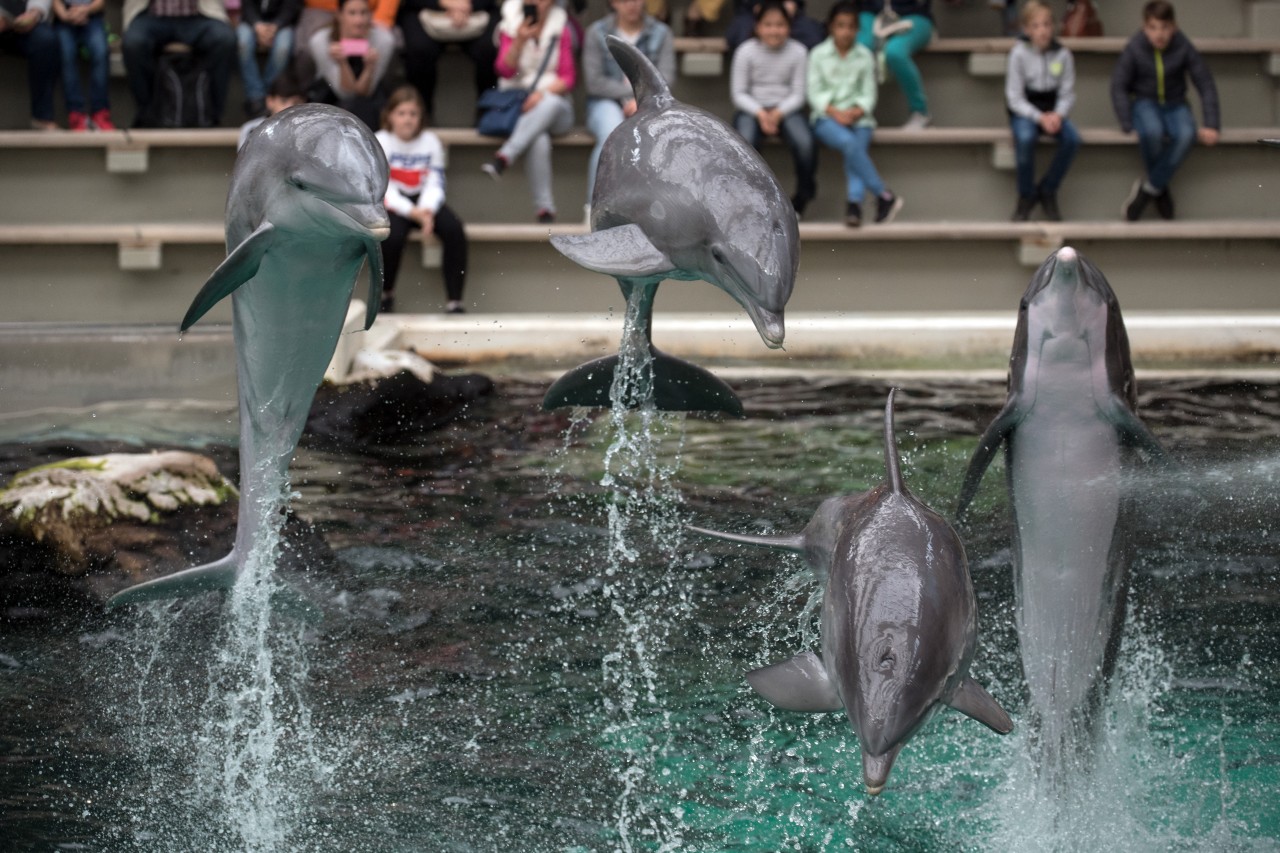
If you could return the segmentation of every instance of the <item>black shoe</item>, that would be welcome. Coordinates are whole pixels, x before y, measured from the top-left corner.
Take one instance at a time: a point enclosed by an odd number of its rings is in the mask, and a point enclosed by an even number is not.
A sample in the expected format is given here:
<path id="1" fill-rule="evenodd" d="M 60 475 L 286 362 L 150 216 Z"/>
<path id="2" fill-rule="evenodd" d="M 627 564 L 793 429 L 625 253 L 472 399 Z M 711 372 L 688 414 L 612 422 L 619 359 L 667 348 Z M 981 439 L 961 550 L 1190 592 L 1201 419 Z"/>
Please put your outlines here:
<path id="1" fill-rule="evenodd" d="M 892 221 L 904 205 L 903 199 L 890 192 L 887 198 L 879 195 L 876 200 L 876 206 L 877 210 L 875 220 L 879 224 L 886 224 Z"/>
<path id="2" fill-rule="evenodd" d="M 1127 221 L 1133 222 L 1139 220 L 1152 196 L 1143 189 L 1143 179 L 1138 179 L 1134 184 L 1132 189 L 1122 208 L 1122 214 Z"/>
<path id="3" fill-rule="evenodd" d="M 482 171 L 489 175 L 492 179 L 496 181 L 500 179 L 507 166 L 507 161 L 503 158 L 499 156 L 495 156 L 490 162 L 486 163 L 481 166 Z"/>
<path id="4" fill-rule="evenodd" d="M 1032 212 L 1038 201 L 1036 197 L 1019 197 L 1016 209 L 1012 217 L 1012 221 L 1017 222 L 1024 222 L 1029 220 Z"/>
<path id="5" fill-rule="evenodd" d="M 382 295 L 379 309 L 381 313 L 390 313 L 394 311 L 394 305 L 395 303 L 394 296 L 389 292 Z"/>
<path id="6" fill-rule="evenodd" d="M 545 209 L 540 209 L 536 215 L 536 221 L 541 224 L 552 224 L 555 220 L 555 213 Z"/>
<path id="7" fill-rule="evenodd" d="M 1047 220 L 1058 222 L 1063 220 L 1058 206 L 1055 193 L 1047 192 L 1042 191 L 1039 195 L 1039 202 Z"/>
<path id="8" fill-rule="evenodd" d="M 860 203 L 852 202 L 848 202 L 846 210 L 845 224 L 852 228 L 860 227 L 862 215 Z"/>
<path id="9" fill-rule="evenodd" d="M 1167 220 L 1173 220 L 1175 215 L 1174 208 L 1174 202 L 1170 190 L 1167 186 L 1163 193 L 1154 197 L 1154 201 L 1157 212 L 1162 219 Z"/>
<path id="10" fill-rule="evenodd" d="M 790 199 L 798 219 L 802 217 L 811 197 L 797 193 Z"/>
<path id="11" fill-rule="evenodd" d="M 264 100 L 258 99 L 252 99 L 244 101 L 243 109 L 246 119 L 250 120 L 261 117 L 267 117 L 267 108 Z"/>
<path id="12" fill-rule="evenodd" d="M 445 312 L 447 314 L 462 314 L 466 313 L 465 308 L 460 301 L 448 301 Z"/>

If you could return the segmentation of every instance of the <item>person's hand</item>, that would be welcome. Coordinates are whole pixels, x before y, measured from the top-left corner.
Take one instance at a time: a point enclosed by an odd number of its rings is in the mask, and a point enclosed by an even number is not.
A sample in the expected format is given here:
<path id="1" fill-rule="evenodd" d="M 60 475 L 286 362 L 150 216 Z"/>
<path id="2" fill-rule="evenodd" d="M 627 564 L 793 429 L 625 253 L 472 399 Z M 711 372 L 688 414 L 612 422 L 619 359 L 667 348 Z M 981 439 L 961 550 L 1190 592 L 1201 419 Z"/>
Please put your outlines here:
<path id="1" fill-rule="evenodd" d="M 526 18 L 521 21 L 516 33 L 516 41 L 523 42 L 535 37 L 541 26 L 540 22 L 534 22 Z"/>
<path id="2" fill-rule="evenodd" d="M 424 234 L 430 233 L 433 229 L 434 221 L 434 214 L 429 210 L 422 208 L 416 208 L 411 212 L 411 217 L 421 228 Z"/>
<path id="3" fill-rule="evenodd" d="M 331 41 L 328 46 L 328 56 L 336 62 L 343 62 L 346 58 L 343 53 L 340 43 Z"/>
<path id="4" fill-rule="evenodd" d="M 1038 123 L 1043 130 L 1050 135 L 1058 133 L 1061 129 L 1062 125 L 1062 117 L 1055 112 L 1045 112 L 1040 115 Z"/>
<path id="5" fill-rule="evenodd" d="M 449 20 L 450 24 L 456 28 L 461 29 L 466 25 L 471 14 L 469 8 L 465 8 L 461 6 L 454 7 L 445 9 Z"/>
<path id="6" fill-rule="evenodd" d="M 71 21 L 74 25 L 79 26 L 86 24 L 91 17 L 88 5 L 77 5 L 70 8 L 70 15 Z"/>
<path id="7" fill-rule="evenodd" d="M 521 109 L 521 113 L 526 113 L 535 107 L 543 99 L 544 93 L 540 90 L 533 90 L 526 98 Z"/>
<path id="8" fill-rule="evenodd" d="M 259 47 L 265 49 L 269 49 L 273 43 L 277 30 L 277 25 L 271 23 L 261 22 L 257 22 L 254 26 L 256 40 Z"/>
<path id="9" fill-rule="evenodd" d="M 636 101 L 633 99 L 628 99 L 622 103 L 623 116 L 628 118 L 635 114 L 638 108 Z"/>
<path id="10" fill-rule="evenodd" d="M 1213 146 L 1217 144 L 1220 137 L 1220 132 L 1216 129 L 1207 127 L 1203 127 L 1198 130 L 1197 135 L 1200 142 L 1206 146 Z"/>
<path id="11" fill-rule="evenodd" d="M 35 10 L 29 10 L 14 18 L 12 22 L 12 27 L 15 32 L 22 34 L 29 32 L 39 23 L 42 17 L 40 12 Z"/>
<path id="12" fill-rule="evenodd" d="M 377 63 L 379 56 L 378 51 L 371 46 L 367 49 L 364 58 L 366 68 L 373 68 Z"/>

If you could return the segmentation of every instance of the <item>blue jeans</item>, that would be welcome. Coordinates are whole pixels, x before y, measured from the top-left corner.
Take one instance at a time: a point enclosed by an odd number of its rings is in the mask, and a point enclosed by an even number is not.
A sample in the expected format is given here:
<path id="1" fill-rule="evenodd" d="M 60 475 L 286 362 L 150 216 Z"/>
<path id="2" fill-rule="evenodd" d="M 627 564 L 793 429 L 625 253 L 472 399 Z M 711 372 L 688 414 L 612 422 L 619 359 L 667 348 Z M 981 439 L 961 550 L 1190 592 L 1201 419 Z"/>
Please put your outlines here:
<path id="1" fill-rule="evenodd" d="M 158 58 L 163 46 L 171 42 L 186 43 L 207 67 L 211 77 L 214 114 L 220 121 L 237 52 L 235 31 L 228 23 L 199 15 L 179 17 L 158 17 L 144 11 L 134 18 L 123 35 L 122 48 L 130 88 L 136 102 L 138 116 L 143 119 L 149 115 Z"/>
<path id="2" fill-rule="evenodd" d="M 1037 186 L 1035 179 L 1035 149 L 1042 130 L 1036 122 L 1020 115 L 1011 115 L 1010 121 L 1014 142 L 1018 193 L 1021 198 L 1036 198 L 1040 193 L 1055 194 L 1075 157 L 1081 144 L 1080 136 L 1069 120 L 1064 119 L 1059 133 L 1053 136 L 1057 141 L 1057 149 L 1050 166 Z"/>
<path id="3" fill-rule="evenodd" d="M 797 176 L 797 188 L 796 195 L 806 200 L 816 197 L 816 182 L 817 152 L 812 129 L 806 117 L 806 110 L 802 108 L 785 116 L 780 126 L 780 134 L 791 152 Z M 734 128 L 759 152 L 764 135 L 755 116 L 738 110 L 734 117 Z"/>
<path id="4" fill-rule="evenodd" d="M 928 115 L 928 108 L 922 76 L 911 57 L 929 44 L 933 33 L 933 24 L 930 19 L 916 15 L 906 15 L 902 20 L 912 22 L 912 29 L 889 37 L 883 48 L 886 66 L 904 93 L 911 111 Z M 861 12 L 859 16 L 859 25 L 857 41 L 873 51 L 875 43 L 874 30 L 875 13 Z"/>
<path id="5" fill-rule="evenodd" d="M 246 99 L 250 101 L 264 101 L 267 88 L 277 75 L 288 66 L 291 60 L 294 42 L 294 30 L 291 26 L 278 28 L 270 48 L 265 66 L 260 73 L 257 58 L 258 48 L 256 35 L 253 25 L 241 21 L 237 26 L 236 32 L 240 72 Z"/>
<path id="6" fill-rule="evenodd" d="M 625 118 L 622 107 L 618 102 L 613 99 L 589 97 L 586 103 L 586 125 L 588 130 L 596 140 L 589 159 L 587 193 L 587 202 L 591 203 L 601 149 L 607 137 Z"/>
<path id="7" fill-rule="evenodd" d="M 1132 104 L 1132 115 L 1133 125 L 1138 134 L 1140 149 L 1147 173 L 1147 180 L 1160 194 L 1166 189 L 1174 174 L 1191 150 L 1196 138 L 1196 127 L 1191 110 L 1186 103 L 1171 105 L 1159 105 L 1150 99 L 1139 99 Z"/>
<path id="8" fill-rule="evenodd" d="M 0 52 L 20 54 L 26 57 L 28 65 L 28 78 L 32 119 L 48 122 L 54 120 L 54 92 L 59 79 L 60 60 L 59 41 L 52 25 L 47 22 L 42 22 L 23 35 L 10 30 L 0 34 Z"/>
<path id="9" fill-rule="evenodd" d="M 846 201 L 861 205 L 868 189 L 877 197 L 885 191 L 885 187 L 869 155 L 868 150 L 874 129 L 868 126 L 847 127 L 828 117 L 822 117 L 814 124 L 814 133 L 819 141 L 841 153 L 846 177 Z"/>
<path id="10" fill-rule="evenodd" d="M 74 26 L 59 21 L 55 27 L 61 50 L 62 72 L 65 101 L 68 112 L 86 112 L 84 96 L 81 88 L 78 62 L 81 46 L 89 53 L 89 113 L 109 109 L 109 59 L 107 38 L 103 15 L 99 14 L 88 19 L 84 25 Z"/>

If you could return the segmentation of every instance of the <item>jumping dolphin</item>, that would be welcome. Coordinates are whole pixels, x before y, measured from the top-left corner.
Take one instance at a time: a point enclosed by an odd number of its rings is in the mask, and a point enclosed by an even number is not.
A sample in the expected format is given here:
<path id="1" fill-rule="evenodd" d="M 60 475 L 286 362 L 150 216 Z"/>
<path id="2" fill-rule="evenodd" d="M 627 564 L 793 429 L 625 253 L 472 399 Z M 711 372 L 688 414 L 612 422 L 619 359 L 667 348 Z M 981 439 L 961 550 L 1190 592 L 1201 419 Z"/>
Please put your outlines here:
<path id="1" fill-rule="evenodd" d="M 552 237 L 552 245 L 580 266 L 616 277 L 636 319 L 633 344 L 654 353 L 654 404 L 658 409 L 723 411 L 741 416 L 742 406 L 729 387 L 703 369 L 655 351 L 651 344 L 652 303 L 658 284 L 666 279 L 707 281 L 725 291 L 745 308 L 767 346 L 781 348 L 784 336 L 784 307 L 792 292 L 799 261 L 799 234 L 795 211 L 764 160 L 738 133 L 712 114 L 676 101 L 661 75 L 640 50 L 611 35 L 607 46 L 634 88 L 638 110 L 613 131 L 602 148 L 591 207 L 591 235 Z M 543 404 L 546 409 L 572 405 L 608 407 L 617 355 L 587 363 L 565 374 L 547 391 Z M 623 401 L 631 407 L 643 401 Z"/>
<path id="2" fill-rule="evenodd" d="M 389 221 L 382 203 L 390 172 L 381 146 L 365 125 L 346 111 L 326 105 L 302 105 L 285 110 L 263 123 L 240 152 L 230 182 L 226 214 L 227 256 L 195 298 L 180 326 L 184 332 L 222 298 L 232 294 L 240 418 L 240 500 L 236 538 L 232 552 L 226 558 L 126 589 L 109 600 L 108 606 L 160 598 L 183 597 L 206 589 L 231 588 L 263 526 L 264 507 L 283 500 L 287 471 L 316 391 L 334 351 L 361 266 L 368 260 L 369 285 L 366 329 L 376 317 L 382 286 L 381 242 L 389 233 Z"/>
<path id="3" fill-rule="evenodd" d="M 1129 555 L 1124 538 L 1127 504 L 1122 475 L 1138 449 L 1160 460 L 1165 451 L 1135 413 L 1136 391 L 1127 335 L 1116 297 L 1101 271 L 1072 248 L 1064 247 L 1048 258 L 1033 277 L 1021 301 L 1010 361 L 1007 402 L 982 436 L 969 465 L 959 497 L 957 517 L 965 511 L 997 449 L 1003 444 L 1013 517 L 1016 618 L 1022 661 L 1045 768 L 1085 747 L 1082 736 L 1093 731 L 1096 708 L 1115 663 L 1123 621 Z"/>
<path id="4" fill-rule="evenodd" d="M 949 705 L 1003 735 L 1014 727 L 1004 709 L 967 673 L 976 641 L 976 601 L 962 543 L 944 519 L 913 496 L 903 482 L 893 426 L 893 390 L 886 403 L 884 433 L 887 482 L 861 494 L 835 497 L 824 501 L 808 525 L 798 536 L 761 537 L 726 534 L 694 527 L 689 529 L 719 538 L 800 552 L 826 585 L 822 611 L 822 656 L 806 650 L 790 660 L 752 671 L 746 678 L 753 688 L 775 706 L 788 710 L 814 712 L 845 710 L 861 742 L 864 780 L 870 795 L 881 793 L 899 751 L 941 704 Z"/>

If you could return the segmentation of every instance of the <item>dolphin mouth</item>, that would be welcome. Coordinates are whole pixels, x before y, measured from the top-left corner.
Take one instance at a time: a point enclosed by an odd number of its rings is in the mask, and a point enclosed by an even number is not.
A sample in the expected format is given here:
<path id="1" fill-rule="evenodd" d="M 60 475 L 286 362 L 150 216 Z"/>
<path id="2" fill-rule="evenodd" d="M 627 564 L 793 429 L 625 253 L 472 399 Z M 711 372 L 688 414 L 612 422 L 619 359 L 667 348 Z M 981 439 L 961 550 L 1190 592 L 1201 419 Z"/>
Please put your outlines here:
<path id="1" fill-rule="evenodd" d="M 784 318 L 782 312 L 773 312 L 754 303 L 747 303 L 747 310 L 750 317 L 764 343 L 771 349 L 778 349 L 783 346 L 785 331 Z"/>
<path id="2" fill-rule="evenodd" d="M 331 207 L 354 225 L 356 230 L 378 242 L 386 240 L 390 234 L 390 221 L 384 207 L 380 204 L 358 204 L 342 205 L 326 202 Z"/>

